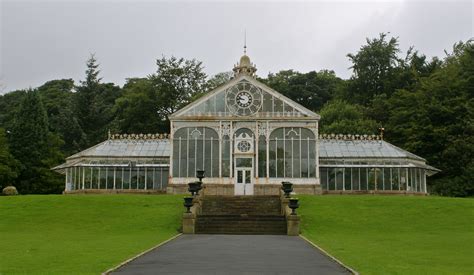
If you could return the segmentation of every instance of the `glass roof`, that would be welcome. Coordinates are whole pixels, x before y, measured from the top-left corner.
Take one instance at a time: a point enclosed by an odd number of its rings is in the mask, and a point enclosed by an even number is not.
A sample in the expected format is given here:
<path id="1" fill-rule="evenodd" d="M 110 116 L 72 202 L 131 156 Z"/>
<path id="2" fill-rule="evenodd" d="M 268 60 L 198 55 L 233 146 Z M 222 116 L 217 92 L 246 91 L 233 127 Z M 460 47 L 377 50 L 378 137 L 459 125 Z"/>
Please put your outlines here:
<path id="1" fill-rule="evenodd" d="M 69 157 L 67 158 L 70 159 L 81 157 L 157 157 L 170 157 L 170 143 L 168 139 L 146 139 L 140 140 L 118 139 L 114 140 L 110 139 L 90 148 Z"/>
<path id="2" fill-rule="evenodd" d="M 408 158 L 416 160 L 424 161 L 426 160 L 409 152 L 384 141 L 376 140 L 347 140 L 325 139 L 320 139 L 319 150 L 320 158 Z"/>
<path id="3" fill-rule="evenodd" d="M 409 152 L 384 141 L 374 140 L 347 140 L 325 139 L 320 139 L 319 150 L 320 158 L 407 158 L 424 161 L 424 159 Z M 78 153 L 68 158 L 69 159 L 80 157 L 119 157 L 123 158 L 130 157 L 170 157 L 170 143 L 168 139 L 156 139 L 134 140 L 122 139 L 120 140 L 107 140 L 95 146 Z"/>

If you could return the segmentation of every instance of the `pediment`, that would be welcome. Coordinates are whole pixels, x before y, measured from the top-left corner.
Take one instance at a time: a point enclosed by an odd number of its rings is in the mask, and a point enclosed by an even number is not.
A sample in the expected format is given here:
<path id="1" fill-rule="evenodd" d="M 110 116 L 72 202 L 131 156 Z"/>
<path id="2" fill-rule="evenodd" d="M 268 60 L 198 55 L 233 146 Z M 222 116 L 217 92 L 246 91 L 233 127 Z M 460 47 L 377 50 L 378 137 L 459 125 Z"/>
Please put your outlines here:
<path id="1" fill-rule="evenodd" d="M 189 119 L 236 118 L 240 117 L 251 118 L 306 118 L 319 119 L 320 116 L 251 77 L 245 75 L 241 75 L 207 93 L 200 98 L 179 110 L 170 116 L 170 120 L 177 119 Z"/>

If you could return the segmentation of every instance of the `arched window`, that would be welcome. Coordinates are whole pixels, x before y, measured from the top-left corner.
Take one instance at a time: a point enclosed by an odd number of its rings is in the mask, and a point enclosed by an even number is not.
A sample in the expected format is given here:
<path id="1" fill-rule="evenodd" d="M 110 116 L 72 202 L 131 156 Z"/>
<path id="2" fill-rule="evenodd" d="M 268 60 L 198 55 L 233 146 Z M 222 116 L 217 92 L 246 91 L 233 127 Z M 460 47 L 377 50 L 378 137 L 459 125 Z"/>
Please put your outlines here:
<path id="1" fill-rule="evenodd" d="M 173 177 L 189 177 L 194 178 L 196 175 L 196 170 L 201 169 L 205 170 L 206 177 L 218 177 L 219 173 L 219 140 L 217 132 L 211 128 L 203 127 L 187 127 L 179 129 L 174 135 L 173 140 Z"/>
<path id="2" fill-rule="evenodd" d="M 316 141 L 313 132 L 309 129 L 297 127 L 277 128 L 270 134 L 269 153 L 269 177 L 276 178 L 312 178 L 316 177 Z"/>

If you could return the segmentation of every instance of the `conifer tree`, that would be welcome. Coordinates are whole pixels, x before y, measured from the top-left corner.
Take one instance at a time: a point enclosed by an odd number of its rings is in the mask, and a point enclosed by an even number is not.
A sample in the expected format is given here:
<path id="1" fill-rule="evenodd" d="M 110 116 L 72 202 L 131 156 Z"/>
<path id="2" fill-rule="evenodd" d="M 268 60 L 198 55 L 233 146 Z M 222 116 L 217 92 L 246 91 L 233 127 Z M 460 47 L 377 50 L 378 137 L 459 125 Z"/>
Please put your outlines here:
<path id="1" fill-rule="evenodd" d="M 59 163 L 62 159 L 62 155 L 59 150 L 61 142 L 58 137 L 49 132 L 47 115 L 37 91 L 29 90 L 25 94 L 18 111 L 15 116 L 14 123 L 11 133 L 11 151 L 13 155 L 20 163 L 20 171 L 17 183 L 17 189 L 22 193 L 49 193 L 59 191 L 62 184 L 59 176 L 50 170 L 51 166 Z"/>

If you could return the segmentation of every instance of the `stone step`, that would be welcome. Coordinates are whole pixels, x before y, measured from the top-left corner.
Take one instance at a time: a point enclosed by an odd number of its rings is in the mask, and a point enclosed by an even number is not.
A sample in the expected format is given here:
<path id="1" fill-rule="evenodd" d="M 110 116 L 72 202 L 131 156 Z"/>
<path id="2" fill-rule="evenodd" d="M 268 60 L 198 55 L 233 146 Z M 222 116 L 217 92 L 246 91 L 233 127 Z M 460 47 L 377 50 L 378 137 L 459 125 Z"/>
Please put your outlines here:
<path id="1" fill-rule="evenodd" d="M 202 202 L 201 214 L 197 216 L 195 231 L 197 233 L 206 234 L 286 234 L 287 228 L 285 217 L 280 214 L 281 204 L 279 196 L 204 196 Z"/>

